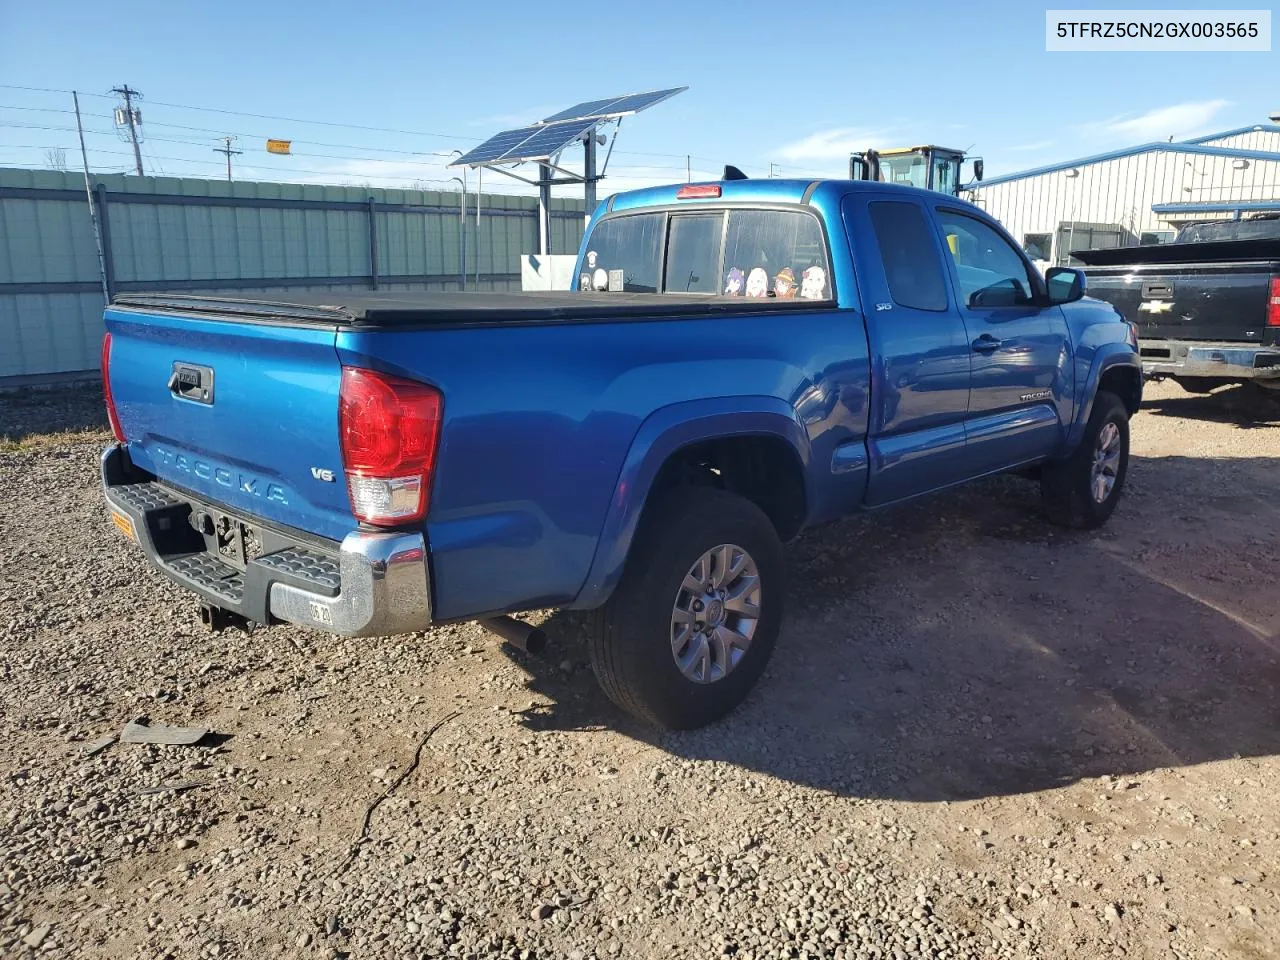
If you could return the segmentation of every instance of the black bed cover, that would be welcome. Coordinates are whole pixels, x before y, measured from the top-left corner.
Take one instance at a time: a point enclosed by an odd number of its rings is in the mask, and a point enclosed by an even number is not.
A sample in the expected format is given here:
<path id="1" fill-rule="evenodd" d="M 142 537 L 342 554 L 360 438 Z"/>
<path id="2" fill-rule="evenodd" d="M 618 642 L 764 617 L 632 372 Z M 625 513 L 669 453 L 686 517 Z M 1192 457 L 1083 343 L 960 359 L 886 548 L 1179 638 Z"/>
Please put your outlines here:
<path id="1" fill-rule="evenodd" d="M 1280 239 L 1246 239 L 1242 240 L 1220 240 L 1135 246 L 1092 250 L 1071 251 L 1071 256 L 1088 266 L 1106 267 L 1145 264 L 1217 263 L 1256 260 L 1280 260 Z"/>
<path id="2" fill-rule="evenodd" d="M 217 297 L 196 294 L 140 293 L 119 294 L 111 301 L 115 306 L 147 311 L 189 313 L 268 320 L 364 326 L 457 325 L 584 320 L 608 321 L 630 319 L 705 316 L 745 312 L 831 309 L 831 301 L 757 299 L 671 294 L 537 291 L 533 292 L 470 292 L 358 293 L 334 291 L 330 292 L 272 295 L 270 299 Z"/>

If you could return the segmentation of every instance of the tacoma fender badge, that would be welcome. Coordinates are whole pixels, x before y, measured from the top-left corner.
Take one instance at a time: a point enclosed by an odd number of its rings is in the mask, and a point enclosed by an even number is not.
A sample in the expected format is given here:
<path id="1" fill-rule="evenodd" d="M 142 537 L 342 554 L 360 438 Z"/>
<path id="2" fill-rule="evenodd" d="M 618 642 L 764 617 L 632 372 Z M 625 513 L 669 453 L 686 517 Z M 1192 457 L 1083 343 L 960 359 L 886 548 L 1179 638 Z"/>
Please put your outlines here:
<path id="1" fill-rule="evenodd" d="M 314 479 L 326 482 L 335 482 L 335 475 L 333 471 L 325 468 L 317 467 L 310 467 L 311 474 Z"/>
<path id="2" fill-rule="evenodd" d="M 1029 402 L 1048 398 L 1052 396 L 1052 390 L 1041 390 L 1021 395 L 1019 399 L 1023 402 Z"/>

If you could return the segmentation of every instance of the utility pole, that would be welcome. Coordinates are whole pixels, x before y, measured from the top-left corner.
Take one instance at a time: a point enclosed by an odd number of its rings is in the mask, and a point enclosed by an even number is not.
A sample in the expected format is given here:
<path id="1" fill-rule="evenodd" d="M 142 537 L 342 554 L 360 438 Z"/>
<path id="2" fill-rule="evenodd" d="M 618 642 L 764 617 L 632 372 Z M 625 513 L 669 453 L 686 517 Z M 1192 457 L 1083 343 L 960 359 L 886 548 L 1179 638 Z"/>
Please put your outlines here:
<path id="1" fill-rule="evenodd" d="M 686 154 L 686 182 L 691 182 L 691 156 Z"/>
<path id="2" fill-rule="evenodd" d="M 231 136 L 225 136 L 220 138 L 224 145 L 221 147 L 213 148 L 214 152 L 222 153 L 226 156 L 227 174 L 227 179 L 229 183 L 232 179 L 232 156 L 242 154 L 243 150 L 238 150 L 232 149 L 232 145 L 238 138 Z"/>
<path id="3" fill-rule="evenodd" d="M 125 104 L 124 110 L 135 158 L 136 175 L 140 176 L 144 175 L 139 143 L 138 128 L 138 123 L 140 116 L 133 106 L 134 98 L 141 99 L 143 95 L 126 84 L 112 89 L 110 92 L 124 98 Z"/>

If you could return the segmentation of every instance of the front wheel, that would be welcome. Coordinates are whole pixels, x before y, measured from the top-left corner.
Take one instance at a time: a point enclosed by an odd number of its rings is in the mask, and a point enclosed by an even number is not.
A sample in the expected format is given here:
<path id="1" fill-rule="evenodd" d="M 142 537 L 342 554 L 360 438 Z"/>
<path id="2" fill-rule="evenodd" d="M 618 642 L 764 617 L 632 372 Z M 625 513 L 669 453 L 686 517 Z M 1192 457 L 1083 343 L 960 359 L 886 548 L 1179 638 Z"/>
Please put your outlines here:
<path id="1" fill-rule="evenodd" d="M 690 487 L 668 493 L 646 512 L 622 580 L 607 604 L 597 612 L 589 647 L 593 669 L 603 689 L 616 704 L 641 719 L 668 730 L 700 727 L 727 714 L 745 698 L 769 662 L 780 629 L 784 588 L 784 562 L 781 542 L 771 522 L 756 505 L 741 497 L 713 488 Z"/>
<path id="2" fill-rule="evenodd" d="M 1119 397 L 1106 391 L 1098 391 L 1081 442 L 1071 456 L 1064 460 L 1047 462 L 1043 466 L 1041 477 L 1041 501 L 1046 517 L 1055 524 L 1082 529 L 1100 527 L 1111 515 L 1119 501 L 1126 477 L 1129 455 L 1129 420 L 1127 411 Z"/>

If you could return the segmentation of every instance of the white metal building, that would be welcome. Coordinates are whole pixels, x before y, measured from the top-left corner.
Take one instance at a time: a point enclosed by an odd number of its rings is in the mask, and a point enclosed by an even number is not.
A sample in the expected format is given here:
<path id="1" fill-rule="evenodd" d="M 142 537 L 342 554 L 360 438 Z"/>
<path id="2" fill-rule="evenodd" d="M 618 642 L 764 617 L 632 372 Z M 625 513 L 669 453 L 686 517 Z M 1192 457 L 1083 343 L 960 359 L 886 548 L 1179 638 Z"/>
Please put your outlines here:
<path id="1" fill-rule="evenodd" d="M 1280 212 L 1280 124 L 1258 124 L 1184 141 L 1156 142 L 1041 167 L 966 185 L 962 195 L 998 218 L 1034 259 L 1061 265 L 1070 262 L 1069 251 L 1172 241 L 1178 226 L 1191 220 L 1233 217 L 1268 211 Z"/>

